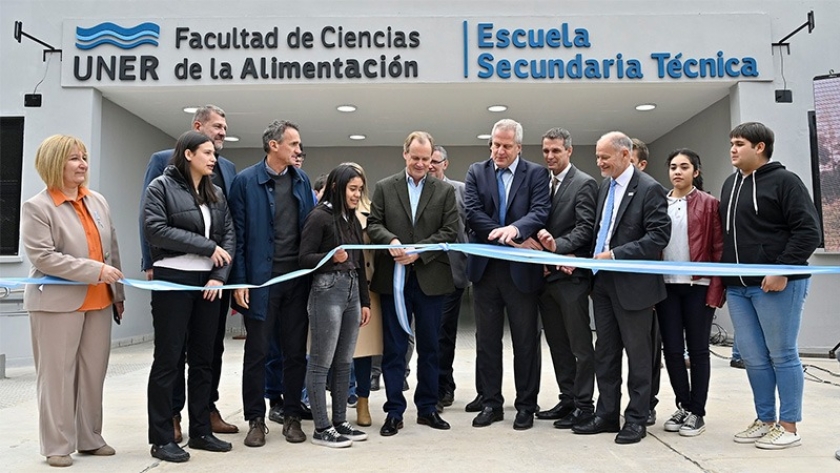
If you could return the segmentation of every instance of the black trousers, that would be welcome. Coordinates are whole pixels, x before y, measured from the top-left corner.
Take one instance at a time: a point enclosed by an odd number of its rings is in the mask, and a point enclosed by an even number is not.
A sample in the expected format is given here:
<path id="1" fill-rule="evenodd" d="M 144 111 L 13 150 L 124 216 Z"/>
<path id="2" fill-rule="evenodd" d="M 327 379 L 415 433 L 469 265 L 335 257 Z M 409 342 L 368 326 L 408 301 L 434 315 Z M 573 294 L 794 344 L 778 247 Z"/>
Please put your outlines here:
<path id="1" fill-rule="evenodd" d="M 439 394 L 439 398 L 445 393 L 449 392 L 454 393 L 456 388 L 453 372 L 453 365 L 454 361 L 459 318 L 460 314 L 462 298 L 464 292 L 464 288 L 456 288 L 456 290 L 444 297 L 443 306 L 443 311 L 439 336 L 439 381 L 438 386 Z"/>
<path id="2" fill-rule="evenodd" d="M 544 332 L 552 358 L 556 380 L 560 391 L 560 399 L 573 401 L 576 408 L 590 412 L 594 411 L 595 356 L 589 317 L 589 302 L 590 278 L 588 274 L 549 282 L 539 300 L 540 311 Z M 584 269 L 576 272 L 589 272 Z"/>
<path id="3" fill-rule="evenodd" d="M 224 351 L 224 340 L 226 333 L 226 324 L 230 306 L 231 291 L 226 290 L 222 292 L 219 307 L 219 315 L 216 335 L 213 345 L 212 378 L 210 402 L 210 410 L 214 412 L 218 410 L 215 404 L 219 399 L 219 387 L 221 376 L 223 355 Z M 184 349 L 178 361 L 178 369 L 179 375 L 176 377 L 173 389 L 173 416 L 180 415 L 186 403 L 186 388 L 185 371 L 187 355 L 186 354 L 186 339 L 184 342 Z"/>
<path id="4" fill-rule="evenodd" d="M 153 291 L 152 296 L 152 310 L 155 339 L 154 356 L 147 389 L 149 430 L 148 439 L 151 444 L 160 445 L 174 441 L 174 432 L 172 422 L 172 409 L 173 390 L 177 377 L 183 377 L 178 365 L 184 350 L 184 340 L 187 340 L 187 360 L 189 367 L 187 388 L 189 395 L 189 437 L 199 437 L 210 433 L 209 412 L 212 372 L 213 343 L 217 328 L 220 300 L 210 301 L 204 300 L 202 291 Z M 210 272 L 198 271 L 183 271 L 164 268 L 155 268 L 155 279 L 195 286 L 203 286 L 207 282 Z"/>
<path id="5" fill-rule="evenodd" d="M 475 309 L 477 336 L 477 359 L 479 379 L 484 406 L 496 409 L 503 407 L 502 383 L 503 363 L 502 357 L 505 310 L 507 311 L 514 353 L 514 378 L 516 390 L 515 409 L 531 413 L 536 412 L 540 378 L 540 363 L 539 359 L 540 339 L 538 328 L 537 293 L 526 293 L 519 291 L 513 283 L 508 262 L 497 260 L 490 260 L 481 280 L 474 284 Z"/>
<path id="6" fill-rule="evenodd" d="M 617 422 L 620 416 L 622 373 L 622 352 L 626 350 L 628 359 L 628 369 L 627 386 L 630 399 L 625 412 L 625 421 L 633 423 L 645 424 L 649 412 L 652 368 L 652 350 L 651 329 L 653 321 L 653 308 L 632 311 L 624 309 L 619 302 L 615 287 L 621 283 L 621 279 L 632 276 L 600 270 L 594 277 L 592 297 L 597 337 L 595 347 L 595 365 L 599 396 L 595 414 L 612 422 Z"/>
<path id="7" fill-rule="evenodd" d="M 658 395 L 660 390 L 662 365 L 662 347 L 663 343 L 660 331 L 660 326 L 656 312 L 654 308 L 654 316 L 652 320 L 651 336 L 652 346 L 652 368 L 651 385 L 650 404 L 649 409 L 652 410 L 658 405 Z"/>
<path id="8" fill-rule="evenodd" d="M 706 306 L 705 302 L 708 286 L 684 284 L 667 284 L 667 298 L 656 306 L 664 345 L 665 361 L 671 384 L 675 394 L 677 405 L 697 415 L 706 416 L 705 407 L 708 395 L 710 374 L 710 361 L 709 340 L 715 308 Z M 690 377 L 684 361 L 684 351 L 687 344 L 691 366 Z"/>
<path id="9" fill-rule="evenodd" d="M 309 325 L 307 307 L 310 285 L 308 277 L 301 277 L 270 286 L 268 310 L 264 321 L 249 317 L 244 317 L 247 333 L 244 352 L 242 390 L 245 421 L 265 417 L 266 407 L 264 398 L 266 359 L 271 338 L 278 338 L 282 347 L 284 368 L 284 412 L 286 416 L 301 417 L 301 391 L 303 387 L 306 373 L 306 347 Z"/>

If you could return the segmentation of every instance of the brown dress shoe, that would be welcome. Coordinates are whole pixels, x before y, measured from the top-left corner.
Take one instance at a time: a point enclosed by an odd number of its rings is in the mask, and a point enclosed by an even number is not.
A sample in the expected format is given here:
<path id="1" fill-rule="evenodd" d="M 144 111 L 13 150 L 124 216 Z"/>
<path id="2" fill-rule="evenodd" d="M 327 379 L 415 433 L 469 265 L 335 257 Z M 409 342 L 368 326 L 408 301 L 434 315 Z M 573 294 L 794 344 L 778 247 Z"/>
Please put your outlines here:
<path id="1" fill-rule="evenodd" d="M 306 440 L 306 436 L 301 427 L 300 418 L 287 416 L 284 419 L 283 430 L 282 432 L 288 442 L 293 443 L 301 443 Z"/>
<path id="2" fill-rule="evenodd" d="M 365 398 L 359 397 L 357 403 L 356 407 L 357 413 L 357 425 L 365 427 L 372 425 L 372 421 L 369 409 L 369 398 Z"/>
<path id="3" fill-rule="evenodd" d="M 212 410 L 210 413 L 210 419 L 211 429 L 213 433 L 228 434 L 234 434 L 239 432 L 238 427 L 223 420 L 218 410 Z"/>
<path id="4" fill-rule="evenodd" d="M 181 415 L 177 415 L 173 417 L 174 441 L 176 443 L 181 443 L 183 440 L 181 425 Z"/>
<path id="5" fill-rule="evenodd" d="M 265 437 L 268 432 L 268 429 L 265 424 L 264 418 L 257 418 L 249 421 L 249 430 L 244 441 L 244 444 L 249 447 L 261 447 L 265 445 Z"/>

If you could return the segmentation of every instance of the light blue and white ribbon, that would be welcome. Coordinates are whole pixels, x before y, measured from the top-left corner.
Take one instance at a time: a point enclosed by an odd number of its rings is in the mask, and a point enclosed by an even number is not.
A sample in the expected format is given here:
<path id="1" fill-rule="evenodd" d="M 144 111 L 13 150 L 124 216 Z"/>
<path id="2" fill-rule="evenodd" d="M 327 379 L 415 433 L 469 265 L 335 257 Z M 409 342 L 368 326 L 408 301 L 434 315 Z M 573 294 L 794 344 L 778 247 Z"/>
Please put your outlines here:
<path id="1" fill-rule="evenodd" d="M 598 260 L 563 256 L 544 251 L 483 244 L 442 244 L 415 245 L 343 245 L 332 250 L 324 256 L 315 268 L 290 272 L 271 279 L 260 285 L 236 284 L 212 287 L 218 289 L 262 288 L 312 273 L 328 262 L 339 248 L 347 250 L 370 250 L 398 248 L 406 248 L 408 254 L 430 251 L 458 251 L 471 255 L 524 263 L 575 267 L 599 270 L 653 274 L 665 274 L 719 276 L 813 275 L 840 274 L 840 266 L 815 266 L 680 262 L 642 260 Z M 394 281 L 394 300 L 399 323 L 403 330 L 411 334 L 403 291 L 406 275 L 406 267 L 395 262 Z M 189 286 L 163 281 L 150 281 L 126 278 L 118 281 L 127 286 L 145 290 L 167 291 L 176 290 L 206 290 L 204 286 Z M 37 278 L 0 278 L 0 288 L 10 289 L 27 284 L 38 284 L 86 285 L 85 283 L 50 277 Z"/>

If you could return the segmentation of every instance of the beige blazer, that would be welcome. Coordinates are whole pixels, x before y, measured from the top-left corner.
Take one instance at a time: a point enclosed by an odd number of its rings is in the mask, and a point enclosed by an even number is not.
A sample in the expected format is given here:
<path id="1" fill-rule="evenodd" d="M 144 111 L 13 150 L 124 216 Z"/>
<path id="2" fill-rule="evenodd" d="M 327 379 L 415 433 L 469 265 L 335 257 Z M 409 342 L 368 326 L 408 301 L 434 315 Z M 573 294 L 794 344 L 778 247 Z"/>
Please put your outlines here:
<path id="1" fill-rule="evenodd" d="M 50 276 L 92 284 L 98 282 L 103 263 L 89 259 L 88 245 L 81 221 L 70 203 L 65 202 L 57 207 L 46 189 L 23 203 L 21 229 L 25 252 L 31 264 L 30 277 L 36 278 Z M 83 285 L 43 285 L 27 284 L 24 293 L 24 310 L 31 311 L 62 312 L 74 311 L 82 306 L 88 287 Z M 117 236 L 112 222 L 108 204 L 101 194 L 88 189 L 90 193 L 83 200 L 99 231 L 105 263 L 121 270 Z M 111 291 L 114 301 L 124 301 L 124 290 L 122 284 L 112 284 Z"/>
<path id="2" fill-rule="evenodd" d="M 354 358 L 359 358 L 368 356 L 381 355 L 383 352 L 383 340 L 382 317 L 379 296 L 376 292 L 370 291 L 371 311 L 371 316 L 369 324 L 360 328 L 355 351 Z M 371 280 L 373 272 L 373 267 L 374 251 L 370 250 L 364 250 L 366 268 L 367 283 Z M 365 209 L 357 209 L 356 215 L 364 229 L 367 229 L 367 215 L 363 213 L 369 211 L 369 207 Z M 364 239 L 365 244 L 369 244 L 369 239 L 365 230 Z"/>

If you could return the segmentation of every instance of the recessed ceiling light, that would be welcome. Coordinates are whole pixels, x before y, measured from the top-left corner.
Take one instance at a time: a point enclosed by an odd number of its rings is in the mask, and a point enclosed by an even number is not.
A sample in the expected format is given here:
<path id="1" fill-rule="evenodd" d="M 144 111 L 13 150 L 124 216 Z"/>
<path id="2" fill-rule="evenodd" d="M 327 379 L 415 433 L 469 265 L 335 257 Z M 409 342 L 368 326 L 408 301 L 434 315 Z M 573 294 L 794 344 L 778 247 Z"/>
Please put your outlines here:
<path id="1" fill-rule="evenodd" d="M 496 113 L 498 113 L 506 111 L 508 107 L 504 105 L 493 105 L 488 107 L 488 111 Z"/>
<path id="2" fill-rule="evenodd" d="M 198 107 L 192 106 L 190 107 L 184 107 L 183 110 L 186 113 L 190 114 L 194 114 L 198 109 Z"/>
<path id="3" fill-rule="evenodd" d="M 481 140 L 488 140 L 492 137 L 491 136 L 490 134 L 481 134 L 477 135 L 477 138 Z"/>
<path id="4" fill-rule="evenodd" d="M 655 103 L 646 103 L 644 104 L 639 104 L 634 108 L 638 111 L 648 111 L 653 110 L 657 107 Z"/>
<path id="5" fill-rule="evenodd" d="M 353 134 L 348 137 L 352 140 L 365 140 L 366 138 L 366 136 L 362 134 Z"/>
<path id="6" fill-rule="evenodd" d="M 240 138 L 236 136 L 233 136 L 229 135 L 224 138 L 224 141 L 235 142 L 241 141 L 240 140 Z"/>
<path id="7" fill-rule="evenodd" d="M 339 112 L 349 113 L 357 111 L 357 107 L 353 105 L 347 104 L 336 107 Z"/>

